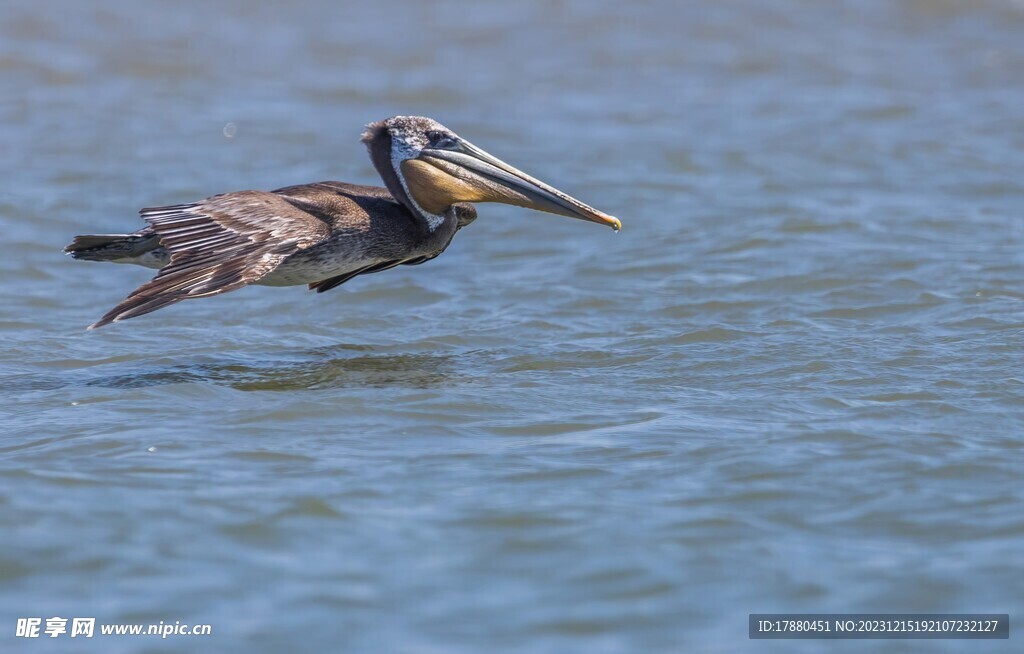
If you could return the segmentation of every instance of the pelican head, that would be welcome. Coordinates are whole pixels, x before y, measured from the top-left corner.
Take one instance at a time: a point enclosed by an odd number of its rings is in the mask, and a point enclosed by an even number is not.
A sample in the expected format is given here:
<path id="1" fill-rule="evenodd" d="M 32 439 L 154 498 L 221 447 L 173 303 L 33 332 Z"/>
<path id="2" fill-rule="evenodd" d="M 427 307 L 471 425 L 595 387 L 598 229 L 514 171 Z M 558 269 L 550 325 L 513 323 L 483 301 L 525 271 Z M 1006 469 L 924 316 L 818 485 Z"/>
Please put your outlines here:
<path id="1" fill-rule="evenodd" d="M 368 126 L 363 136 L 375 165 L 394 195 L 423 214 L 432 226 L 456 203 L 499 202 L 585 220 L 609 226 L 618 231 L 621 227 L 620 221 L 522 172 L 470 143 L 436 121 L 426 117 L 397 116 Z"/>

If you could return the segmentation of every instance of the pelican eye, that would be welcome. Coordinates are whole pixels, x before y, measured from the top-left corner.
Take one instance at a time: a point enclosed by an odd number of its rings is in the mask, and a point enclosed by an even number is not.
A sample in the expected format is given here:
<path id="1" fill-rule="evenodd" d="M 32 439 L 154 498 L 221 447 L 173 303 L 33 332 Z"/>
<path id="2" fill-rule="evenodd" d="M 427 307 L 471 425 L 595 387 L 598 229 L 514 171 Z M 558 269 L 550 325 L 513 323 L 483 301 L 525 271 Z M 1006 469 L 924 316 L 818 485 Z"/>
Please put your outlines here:
<path id="1" fill-rule="evenodd" d="M 435 130 L 431 130 L 425 134 L 429 140 L 431 147 L 439 148 L 450 147 L 455 143 L 454 135 L 443 131 Z"/>

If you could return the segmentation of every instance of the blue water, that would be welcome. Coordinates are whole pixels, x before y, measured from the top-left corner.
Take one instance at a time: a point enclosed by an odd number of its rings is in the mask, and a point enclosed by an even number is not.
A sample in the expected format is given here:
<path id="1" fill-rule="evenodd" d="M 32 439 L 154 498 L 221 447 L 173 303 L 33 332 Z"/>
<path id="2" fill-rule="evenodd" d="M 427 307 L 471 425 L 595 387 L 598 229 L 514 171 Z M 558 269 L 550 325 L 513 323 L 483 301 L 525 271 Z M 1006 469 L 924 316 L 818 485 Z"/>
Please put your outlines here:
<path id="1" fill-rule="evenodd" d="M 728 2 L 310 3 L 7 3 L 0 12 L 0 338 L 0 651 L 137 652 L 990 652 L 1016 651 L 1024 599 L 1024 4 L 1016 1 L 866 0 L 857 3 L 732 0 Z M 480 205 L 480 216 L 437 261 L 360 278 L 328 294 L 260 287 L 181 305 L 91 333 L 82 329 L 151 275 L 146 269 L 72 261 L 59 252 L 74 234 L 136 230 L 139 207 L 192 201 L 220 192 L 331 179 L 378 183 L 358 138 L 363 124 L 395 114 L 431 115 L 486 150 L 623 220 L 623 232 L 502 205 Z M 765 642 L 747 640 L 748 612 L 1010 612 L 1012 641 Z M 15 638 L 17 617 L 95 617 L 98 623 L 205 623 L 211 637 Z"/>

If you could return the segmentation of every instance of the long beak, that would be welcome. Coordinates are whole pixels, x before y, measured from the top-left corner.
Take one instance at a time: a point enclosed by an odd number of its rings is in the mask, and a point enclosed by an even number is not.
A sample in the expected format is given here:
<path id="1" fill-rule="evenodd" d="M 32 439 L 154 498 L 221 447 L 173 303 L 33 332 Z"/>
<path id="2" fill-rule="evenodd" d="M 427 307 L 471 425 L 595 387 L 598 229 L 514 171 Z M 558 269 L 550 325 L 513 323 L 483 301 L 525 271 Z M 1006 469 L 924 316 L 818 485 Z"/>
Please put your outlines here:
<path id="1" fill-rule="evenodd" d="M 475 175 L 494 192 L 494 200 L 547 212 L 585 220 L 609 226 L 616 231 L 622 228 L 619 219 L 604 213 L 522 172 L 466 141 L 460 138 L 452 148 L 426 148 L 421 151 L 419 158 L 451 174 L 461 176 L 452 166 Z"/>

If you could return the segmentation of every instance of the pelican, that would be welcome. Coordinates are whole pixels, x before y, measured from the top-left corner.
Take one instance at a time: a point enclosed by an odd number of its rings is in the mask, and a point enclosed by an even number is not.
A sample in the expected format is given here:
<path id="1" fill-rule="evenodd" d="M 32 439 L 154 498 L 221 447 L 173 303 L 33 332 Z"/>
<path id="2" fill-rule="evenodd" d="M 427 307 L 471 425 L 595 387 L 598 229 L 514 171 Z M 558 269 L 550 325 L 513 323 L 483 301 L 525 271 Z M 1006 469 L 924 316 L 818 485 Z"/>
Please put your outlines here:
<path id="1" fill-rule="evenodd" d="M 457 231 L 477 218 L 474 202 L 499 202 L 580 219 L 620 229 L 620 221 L 504 163 L 428 117 L 398 116 L 368 125 L 361 138 L 386 188 L 329 181 L 286 187 L 271 192 L 247 190 L 218 195 L 193 203 L 142 209 L 140 213 L 147 226 L 131 234 L 79 235 L 64 250 L 75 259 L 129 263 L 159 269 L 155 277 L 135 290 L 88 329 L 143 315 L 183 300 L 227 293 L 253 283 L 274 286 L 306 285 L 321 294 L 355 277 L 399 266 L 420 264 L 438 256 L 448 247 Z"/>

